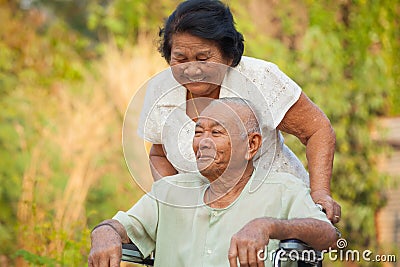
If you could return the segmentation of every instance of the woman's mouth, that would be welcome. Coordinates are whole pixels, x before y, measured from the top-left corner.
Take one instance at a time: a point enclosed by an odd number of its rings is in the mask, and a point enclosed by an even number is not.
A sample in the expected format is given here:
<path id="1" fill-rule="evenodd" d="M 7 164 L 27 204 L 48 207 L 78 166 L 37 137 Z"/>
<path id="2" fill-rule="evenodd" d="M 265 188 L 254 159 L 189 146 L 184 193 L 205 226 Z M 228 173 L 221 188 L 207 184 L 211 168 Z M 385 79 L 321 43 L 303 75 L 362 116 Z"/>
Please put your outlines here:
<path id="1" fill-rule="evenodd" d="M 189 79 L 189 81 L 194 83 L 199 82 L 203 82 L 205 79 L 205 77 L 198 78 L 194 78 L 186 77 L 188 81 Z"/>

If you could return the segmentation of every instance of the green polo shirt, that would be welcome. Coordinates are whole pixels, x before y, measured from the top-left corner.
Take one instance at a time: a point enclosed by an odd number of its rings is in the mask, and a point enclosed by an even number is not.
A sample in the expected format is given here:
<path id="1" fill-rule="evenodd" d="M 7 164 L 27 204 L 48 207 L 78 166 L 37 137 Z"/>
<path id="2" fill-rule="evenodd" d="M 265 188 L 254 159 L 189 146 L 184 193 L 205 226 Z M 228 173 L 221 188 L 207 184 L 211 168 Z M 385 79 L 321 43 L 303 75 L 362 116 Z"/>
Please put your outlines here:
<path id="1" fill-rule="evenodd" d="M 204 190 L 210 185 L 204 177 L 194 174 L 180 174 L 164 178 L 154 184 L 151 192 L 145 195 L 130 209 L 126 212 L 119 211 L 114 218 L 123 224 L 130 238 L 137 246 L 145 257 L 155 250 L 155 266 L 171 267 L 202 266 L 229 266 L 228 253 L 231 237 L 236 233 L 247 223 L 253 219 L 261 217 L 270 217 L 282 219 L 305 218 L 314 218 L 330 223 L 325 214 L 320 211 L 313 202 L 309 193 L 310 189 L 300 180 L 288 173 L 271 173 L 255 191 L 251 190 L 251 182 L 258 179 L 255 172 L 237 199 L 230 205 L 223 209 L 213 209 L 203 203 Z M 268 247 L 268 254 L 278 249 L 279 240 L 270 240 Z M 272 266 L 272 260 L 269 256 L 265 262 L 266 266 Z"/>

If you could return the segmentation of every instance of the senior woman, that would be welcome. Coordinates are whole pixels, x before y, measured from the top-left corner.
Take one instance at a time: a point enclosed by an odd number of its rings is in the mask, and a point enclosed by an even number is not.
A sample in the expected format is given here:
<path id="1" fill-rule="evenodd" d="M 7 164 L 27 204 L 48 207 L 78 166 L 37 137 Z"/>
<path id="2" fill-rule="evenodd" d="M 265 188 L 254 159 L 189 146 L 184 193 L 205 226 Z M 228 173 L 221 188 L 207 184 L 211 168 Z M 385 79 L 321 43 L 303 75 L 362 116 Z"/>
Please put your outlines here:
<path id="1" fill-rule="evenodd" d="M 302 91 L 300 87 L 273 64 L 262 60 L 242 56 L 244 50 L 243 37 L 235 28 L 233 17 L 228 7 L 219 1 L 213 0 L 189 0 L 181 3 L 165 22 L 164 28 L 160 30 L 161 40 L 159 50 L 171 67 L 149 81 L 138 130 L 140 136 L 152 144 L 149 155 L 152 173 L 155 180 L 179 172 L 191 171 L 191 167 L 185 166 L 184 161 L 195 163 L 193 152 L 190 145 L 194 132 L 194 122 L 203 109 L 207 106 L 208 100 L 230 96 L 239 96 L 251 100 L 260 115 L 260 123 L 262 128 L 264 149 L 255 160 L 259 170 L 267 172 L 289 172 L 309 183 L 314 202 L 323 206 L 329 219 L 335 224 L 340 220 L 341 212 L 340 206 L 330 197 L 330 184 L 335 146 L 335 134 L 327 117 Z M 309 175 L 299 160 L 284 144 L 280 131 L 295 135 L 306 147 Z"/>

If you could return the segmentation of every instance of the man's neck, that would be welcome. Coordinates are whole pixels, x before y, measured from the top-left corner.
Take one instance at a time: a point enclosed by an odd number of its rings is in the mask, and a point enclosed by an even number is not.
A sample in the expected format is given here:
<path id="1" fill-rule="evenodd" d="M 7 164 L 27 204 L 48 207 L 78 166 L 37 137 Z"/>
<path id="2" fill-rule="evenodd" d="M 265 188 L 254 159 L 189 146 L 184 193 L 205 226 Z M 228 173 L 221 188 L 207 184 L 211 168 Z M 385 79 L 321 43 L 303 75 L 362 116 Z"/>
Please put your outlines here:
<path id="1" fill-rule="evenodd" d="M 250 179 L 252 175 L 254 168 L 252 164 L 249 164 L 244 171 L 239 174 L 230 173 L 226 173 L 217 179 L 213 181 L 207 189 L 204 196 L 204 200 L 206 204 L 213 208 L 225 208 L 235 201 L 239 196 Z"/>

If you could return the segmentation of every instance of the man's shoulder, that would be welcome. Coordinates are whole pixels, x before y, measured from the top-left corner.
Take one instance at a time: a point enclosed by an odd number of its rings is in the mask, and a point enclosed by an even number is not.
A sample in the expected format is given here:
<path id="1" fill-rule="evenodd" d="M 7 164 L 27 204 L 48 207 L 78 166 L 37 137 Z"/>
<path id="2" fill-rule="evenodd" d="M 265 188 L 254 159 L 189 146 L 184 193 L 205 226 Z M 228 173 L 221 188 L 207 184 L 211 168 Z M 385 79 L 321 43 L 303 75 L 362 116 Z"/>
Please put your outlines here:
<path id="1" fill-rule="evenodd" d="M 199 174 L 179 174 L 171 176 L 165 177 L 161 179 L 153 184 L 152 191 L 148 194 L 158 201 L 162 203 L 168 204 L 168 206 L 190 207 L 199 206 L 201 198 L 200 197 L 202 192 L 207 184 L 207 180 Z"/>
<path id="2" fill-rule="evenodd" d="M 165 177 L 155 182 L 153 186 L 156 187 L 164 186 L 168 185 L 179 186 L 192 186 L 203 185 L 207 181 L 201 174 L 197 173 L 179 173 L 181 174 L 177 174 Z"/>
<path id="3" fill-rule="evenodd" d="M 270 185 L 279 186 L 284 188 L 287 190 L 289 190 L 309 189 L 309 188 L 302 180 L 295 176 L 289 173 L 285 172 L 273 172 L 269 174 L 269 175 L 264 181 L 265 186 L 266 185 Z"/>

